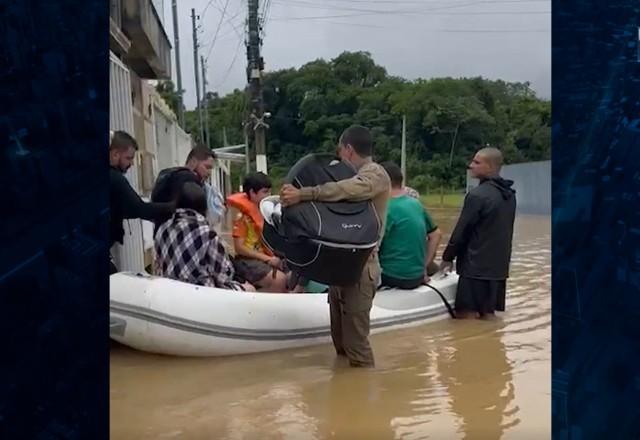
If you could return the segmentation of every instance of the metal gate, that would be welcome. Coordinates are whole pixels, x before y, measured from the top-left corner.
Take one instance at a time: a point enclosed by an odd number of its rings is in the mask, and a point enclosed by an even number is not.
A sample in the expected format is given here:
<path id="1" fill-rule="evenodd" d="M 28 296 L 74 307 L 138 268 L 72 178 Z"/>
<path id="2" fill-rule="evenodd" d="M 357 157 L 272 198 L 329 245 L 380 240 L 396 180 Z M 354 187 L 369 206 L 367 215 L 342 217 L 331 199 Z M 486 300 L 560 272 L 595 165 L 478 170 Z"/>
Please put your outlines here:
<path id="1" fill-rule="evenodd" d="M 134 136 L 131 86 L 129 69 L 110 51 L 110 131 L 122 130 Z M 117 243 L 112 247 L 111 251 L 119 271 L 134 271 L 138 272 L 144 270 L 144 261 L 142 231 L 142 224 L 140 219 L 123 220 L 125 233 L 123 246 Z M 138 156 L 125 176 L 136 191 L 140 194 L 138 171 L 139 157 Z"/>

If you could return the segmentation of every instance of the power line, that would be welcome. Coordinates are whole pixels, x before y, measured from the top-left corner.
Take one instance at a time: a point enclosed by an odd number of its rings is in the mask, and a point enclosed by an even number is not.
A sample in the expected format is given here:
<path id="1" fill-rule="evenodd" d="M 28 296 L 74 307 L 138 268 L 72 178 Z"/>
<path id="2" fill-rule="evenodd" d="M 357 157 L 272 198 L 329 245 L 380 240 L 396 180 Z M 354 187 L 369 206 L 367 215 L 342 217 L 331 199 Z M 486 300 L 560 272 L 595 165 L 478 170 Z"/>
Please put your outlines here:
<path id="1" fill-rule="evenodd" d="M 323 5 L 303 0 L 277 0 L 276 3 L 283 6 L 297 5 L 302 8 L 338 11 L 346 11 L 370 13 L 376 14 L 381 13 L 419 13 L 443 10 L 455 9 L 470 6 L 474 6 L 486 4 L 513 3 L 513 0 L 485 0 L 473 2 L 450 4 L 444 6 L 432 7 L 427 9 L 403 10 L 375 9 L 364 9 L 360 7 L 350 7 L 330 5 Z M 509 11 L 505 13 L 522 13 L 515 11 Z M 549 13 L 550 11 L 543 11 L 543 13 Z M 523 3 L 521 0 L 515 3 Z M 532 11 L 538 13 L 542 11 Z"/>
<path id="2" fill-rule="evenodd" d="M 231 21 L 234 17 L 228 18 L 226 22 L 231 28 L 231 29 L 219 35 L 218 34 L 218 38 L 222 38 L 234 33 L 238 36 L 242 38 L 242 34 L 238 28 L 243 25 L 245 20 L 244 17 L 240 20 L 236 22 Z M 213 36 L 211 36 L 211 39 L 206 39 L 209 41 L 203 45 L 208 47 L 213 41 Z M 215 31 L 214 34 L 215 36 Z"/>
<path id="3" fill-rule="evenodd" d="M 199 74 L 198 61 L 198 51 L 199 47 L 197 35 L 196 20 L 196 16 L 194 7 L 191 10 L 192 28 L 193 46 L 194 66 L 194 70 L 196 86 L 196 93 L 197 107 L 199 119 L 200 135 L 200 139 L 204 141 L 204 130 L 201 104 L 200 93 L 201 89 L 200 88 Z"/>
<path id="4" fill-rule="evenodd" d="M 263 34 L 265 34 L 266 25 L 268 21 L 269 17 L 269 14 L 271 10 L 271 0 L 266 0 L 264 3 L 262 14 L 261 26 Z"/>
<path id="5" fill-rule="evenodd" d="M 245 0 L 241 0 L 239 4 L 239 7 L 235 14 L 234 14 L 226 19 L 225 22 L 228 23 L 245 12 L 243 4 L 245 3 Z M 222 13 L 223 9 L 222 7 L 221 7 L 217 4 L 214 5 L 217 10 Z M 246 20 L 243 14 L 242 21 Z"/>
<path id="6" fill-rule="evenodd" d="M 411 15 L 424 15 L 426 14 L 403 12 L 401 13 L 385 12 L 373 13 L 349 14 L 337 15 L 313 16 L 293 17 L 273 17 L 272 20 L 281 22 L 294 21 L 319 20 L 341 18 L 355 18 L 376 15 L 404 15 L 402 16 Z M 513 13 L 492 14 L 495 15 L 538 15 L 549 14 L 551 11 L 537 12 L 537 11 L 529 14 Z M 441 14 L 427 14 L 430 15 L 493 15 L 488 13 L 449 13 L 447 14 L 443 13 Z"/>
<path id="7" fill-rule="evenodd" d="M 506 15 L 548 15 L 551 11 L 452 11 L 449 10 L 458 8 L 485 4 L 504 3 L 521 3 L 537 2 L 541 0 L 525 0 L 521 1 L 511 0 L 483 0 L 471 2 L 463 2 L 417 10 L 393 10 L 348 8 L 337 6 L 329 9 L 339 11 L 352 11 L 360 13 L 313 16 L 283 17 L 274 17 L 273 21 L 286 22 L 320 20 L 329 20 L 337 18 L 352 18 L 381 15 L 449 15 L 474 16 L 485 15 L 489 16 Z M 302 0 L 276 0 L 275 4 L 281 5 L 290 4 L 304 4 L 303 8 L 327 10 L 327 6 L 320 5 Z M 328 21 L 324 23 L 338 25 L 377 28 L 389 28 L 389 26 L 382 26 L 359 23 Z M 541 32 L 551 32 L 548 30 L 497 30 L 497 33 L 518 33 Z M 444 29 L 432 31 L 453 33 L 458 32 L 486 33 L 482 30 L 456 30 Z M 424 3 L 422 2 L 405 2 L 409 3 Z M 548 3 L 548 0 L 542 0 Z"/>
<path id="8" fill-rule="evenodd" d="M 229 66 L 226 70 L 221 81 L 214 86 L 217 90 L 221 85 L 225 83 L 230 73 L 236 62 L 238 56 L 240 52 L 240 46 L 241 48 L 243 42 L 243 38 L 240 38 L 237 46 L 232 60 Z"/>
<path id="9" fill-rule="evenodd" d="M 206 6 L 205 6 L 203 10 L 199 15 L 202 18 L 204 18 L 204 14 L 205 15 L 207 10 L 212 4 L 214 0 L 209 0 L 209 1 Z"/>
<path id="10" fill-rule="evenodd" d="M 449 4 L 454 3 L 441 0 L 426 0 L 422 1 L 416 0 L 348 0 L 327 0 L 325 1 L 336 3 L 352 3 L 359 4 L 357 3 L 372 4 L 389 4 L 396 5 L 400 4 L 423 5 L 437 3 L 447 3 Z M 477 2 L 478 4 L 485 3 L 512 3 L 516 4 L 533 3 L 546 3 L 551 4 L 551 0 L 482 0 Z M 463 1 L 465 0 L 458 0 Z"/>
<path id="11" fill-rule="evenodd" d="M 233 21 L 243 12 L 242 10 L 238 10 L 235 14 L 229 17 L 224 20 L 226 22 L 223 24 L 227 24 L 233 27 L 237 26 L 241 23 L 244 22 L 245 18 L 243 17 L 236 23 Z M 223 8 L 215 8 L 222 13 Z"/>
<path id="12" fill-rule="evenodd" d="M 260 13 L 260 14 L 263 18 L 265 14 L 268 1 L 266 0 L 262 2 L 262 9 Z"/>
<path id="13" fill-rule="evenodd" d="M 274 17 L 273 20 L 278 21 L 317 20 L 336 18 L 353 18 L 366 16 L 387 15 L 526 15 L 549 14 L 550 11 L 485 11 L 470 11 L 458 12 L 438 13 L 437 11 L 447 10 L 479 4 L 480 3 L 468 3 L 455 5 L 451 5 L 423 10 L 360 10 L 364 12 L 349 14 L 314 16 L 294 17 Z M 324 7 L 319 8 L 311 6 L 304 6 L 313 9 L 324 9 Z M 283 3 L 277 3 L 283 5 Z"/>
<path id="14" fill-rule="evenodd" d="M 499 29 L 475 30 L 471 29 L 467 30 L 463 29 L 435 29 L 431 32 L 452 33 L 550 33 L 552 29 L 515 29 L 511 30 L 505 29 Z"/>
<path id="15" fill-rule="evenodd" d="M 545 33 L 550 34 L 552 29 L 489 29 L 485 30 L 467 29 L 427 29 L 424 33 L 499 33 Z M 360 27 L 380 29 L 395 29 L 398 27 L 394 26 L 371 25 L 356 23 L 349 23 L 343 22 L 327 21 L 326 24 L 339 25 L 353 27 L 353 26 Z"/>
<path id="16" fill-rule="evenodd" d="M 356 4 L 370 4 L 374 5 L 378 4 L 383 5 L 387 4 L 394 5 L 426 5 L 438 3 L 444 3 L 450 5 L 456 4 L 455 2 L 439 0 L 425 1 L 395 0 L 327 0 L 325 1 L 341 4 L 349 3 Z M 544 3 L 551 4 L 551 0 L 481 0 L 473 3 L 476 4 L 514 4 L 537 3 Z M 465 3 L 465 0 L 457 0 L 461 3 Z M 318 4 L 309 1 L 308 4 Z"/>
<path id="17" fill-rule="evenodd" d="M 276 0 L 279 5 L 299 4 L 301 8 L 317 9 L 337 11 L 351 11 L 360 13 L 349 14 L 316 16 L 292 17 L 275 17 L 274 20 L 279 21 L 314 20 L 322 20 L 336 18 L 354 18 L 366 16 L 385 15 L 544 15 L 549 14 L 550 11 L 476 11 L 467 11 L 456 13 L 438 13 L 437 11 L 449 10 L 472 6 L 488 4 L 493 4 L 512 3 L 521 4 L 527 2 L 537 2 L 541 0 L 481 0 L 470 2 L 464 2 L 442 6 L 432 7 L 425 9 L 401 9 L 397 10 L 350 8 L 342 6 L 325 6 L 303 0 L 288 0 L 285 2 Z M 543 1 L 548 2 L 548 0 L 542 0 Z"/>
<path id="18" fill-rule="evenodd" d="M 522 11 L 518 12 L 500 11 L 491 12 L 487 11 L 451 12 L 444 12 L 424 13 L 417 11 L 409 12 L 382 11 L 379 13 L 347 14 L 343 15 L 319 16 L 295 17 L 274 17 L 273 21 L 285 21 L 308 20 L 316 20 L 321 19 L 358 17 L 376 15 L 418 15 L 441 16 L 479 16 L 484 15 L 488 16 L 507 15 L 520 15 L 524 16 L 529 15 L 546 15 L 551 14 L 551 11 Z"/>
<path id="19" fill-rule="evenodd" d="M 222 8 L 216 3 L 210 0 L 204 10 L 203 15 L 207 8 L 212 5 L 221 13 L 220 18 L 212 39 L 206 45 L 208 48 L 205 60 L 208 62 L 216 42 L 220 42 L 222 38 L 234 32 L 238 37 L 239 43 L 231 63 L 227 70 L 226 70 L 222 81 L 214 86 L 216 89 L 225 82 L 231 70 L 235 64 L 238 54 L 238 52 L 243 40 L 243 35 L 239 28 L 244 22 L 244 17 L 236 23 L 233 20 L 241 14 L 243 10 L 239 9 L 235 14 L 229 17 L 227 11 L 229 4 L 228 0 L 226 2 Z M 223 21 L 231 27 L 229 31 L 221 33 L 220 32 L 223 27 Z M 240 4 L 241 9 L 244 0 L 241 0 Z"/>
<path id="20" fill-rule="evenodd" d="M 229 0 L 226 0 L 225 3 L 223 10 L 221 14 L 220 19 L 217 26 L 215 35 L 214 36 L 206 56 L 205 59 L 208 60 L 212 50 L 214 46 L 218 35 L 222 25 L 223 20 L 225 16 L 226 10 L 229 4 Z"/>
<path id="21" fill-rule="evenodd" d="M 550 34 L 552 29 L 489 29 L 485 30 L 481 29 L 426 29 L 424 33 L 499 33 L 546 33 Z M 396 29 L 396 26 L 371 25 L 356 23 L 351 23 L 330 21 L 326 21 L 325 24 L 339 25 L 353 27 L 353 26 L 360 27 L 380 29 Z"/>
<path id="22" fill-rule="evenodd" d="M 234 26 L 233 31 L 237 35 L 238 41 L 238 45 L 235 50 L 234 56 L 230 66 L 225 73 L 223 80 L 215 85 L 216 89 L 225 82 L 230 72 L 234 65 L 238 55 L 240 46 L 244 40 L 244 35 Z M 231 31 L 223 35 L 228 35 L 232 33 Z M 224 40 L 217 39 L 219 42 Z"/>
<path id="23" fill-rule="evenodd" d="M 374 25 L 358 23 L 334 22 L 336 21 L 326 21 L 323 23 L 329 24 L 340 25 L 344 25 L 352 27 L 372 28 L 379 29 L 389 29 L 390 27 L 391 26 Z"/>

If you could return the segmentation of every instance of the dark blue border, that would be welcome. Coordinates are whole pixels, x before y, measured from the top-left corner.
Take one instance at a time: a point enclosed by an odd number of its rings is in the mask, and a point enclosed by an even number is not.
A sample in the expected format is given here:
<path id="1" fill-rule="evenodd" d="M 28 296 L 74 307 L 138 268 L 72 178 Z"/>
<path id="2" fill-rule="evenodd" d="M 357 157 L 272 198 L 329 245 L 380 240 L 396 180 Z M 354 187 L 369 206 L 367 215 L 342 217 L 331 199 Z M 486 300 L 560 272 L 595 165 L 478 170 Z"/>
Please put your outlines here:
<path id="1" fill-rule="evenodd" d="M 39 2 L 0 0 L 0 87 L 4 101 L 0 109 L 2 216 L 0 223 L 0 324 L 2 347 L 0 394 L 0 438 L 106 438 L 108 434 L 108 296 L 107 242 L 108 22 L 108 0 Z M 553 101 L 554 111 L 553 200 L 553 438 L 640 438 L 640 352 L 640 71 L 638 37 L 640 4 L 637 0 L 613 1 L 560 0 L 553 2 Z"/>
<path id="2" fill-rule="evenodd" d="M 640 69 L 638 31 L 640 24 L 640 0 L 558 0 L 553 2 L 553 238 L 552 404 L 554 439 L 639 439 L 640 434 Z"/>
<path id="3" fill-rule="evenodd" d="M 108 88 L 108 0 L 60 1 L 0 0 L 0 142 L 1 148 L 0 173 L 1 203 L 0 228 L 0 331 L 1 338 L 0 439 L 21 439 L 96 439 L 108 437 L 108 352 L 108 262 L 107 258 L 108 214 L 107 158 L 109 93 Z"/>

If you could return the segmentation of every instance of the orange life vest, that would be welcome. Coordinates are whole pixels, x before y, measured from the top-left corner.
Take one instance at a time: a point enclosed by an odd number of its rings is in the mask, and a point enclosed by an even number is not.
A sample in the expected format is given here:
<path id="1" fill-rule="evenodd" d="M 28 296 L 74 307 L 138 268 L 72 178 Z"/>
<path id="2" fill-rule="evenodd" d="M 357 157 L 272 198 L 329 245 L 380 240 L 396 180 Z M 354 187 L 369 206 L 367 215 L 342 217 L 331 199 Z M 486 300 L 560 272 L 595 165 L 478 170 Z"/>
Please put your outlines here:
<path id="1" fill-rule="evenodd" d="M 260 236 L 262 233 L 264 224 L 264 220 L 259 210 L 258 206 L 253 203 L 244 192 L 233 194 L 227 197 L 227 202 L 230 206 L 239 210 L 243 214 L 249 216 L 256 226 L 258 230 L 256 231 Z"/>

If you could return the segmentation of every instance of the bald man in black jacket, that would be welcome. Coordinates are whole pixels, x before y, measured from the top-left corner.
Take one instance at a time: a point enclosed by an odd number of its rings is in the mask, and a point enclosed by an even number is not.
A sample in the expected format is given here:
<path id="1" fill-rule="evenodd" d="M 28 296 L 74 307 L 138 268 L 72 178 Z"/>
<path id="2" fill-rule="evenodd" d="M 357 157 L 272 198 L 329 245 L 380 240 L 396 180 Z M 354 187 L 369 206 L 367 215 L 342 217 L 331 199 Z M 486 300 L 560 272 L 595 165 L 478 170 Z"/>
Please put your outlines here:
<path id="1" fill-rule="evenodd" d="M 455 306 L 457 318 L 492 318 L 496 310 L 505 311 L 506 281 L 509 274 L 516 206 L 515 190 L 511 188 L 513 181 L 503 179 L 499 175 L 503 160 L 501 152 L 495 148 L 485 148 L 478 151 L 469 166 L 472 176 L 480 180 L 480 184 L 467 193 L 460 217 L 443 254 L 441 269 L 445 271 L 451 270 L 455 258 L 459 277 Z"/>

